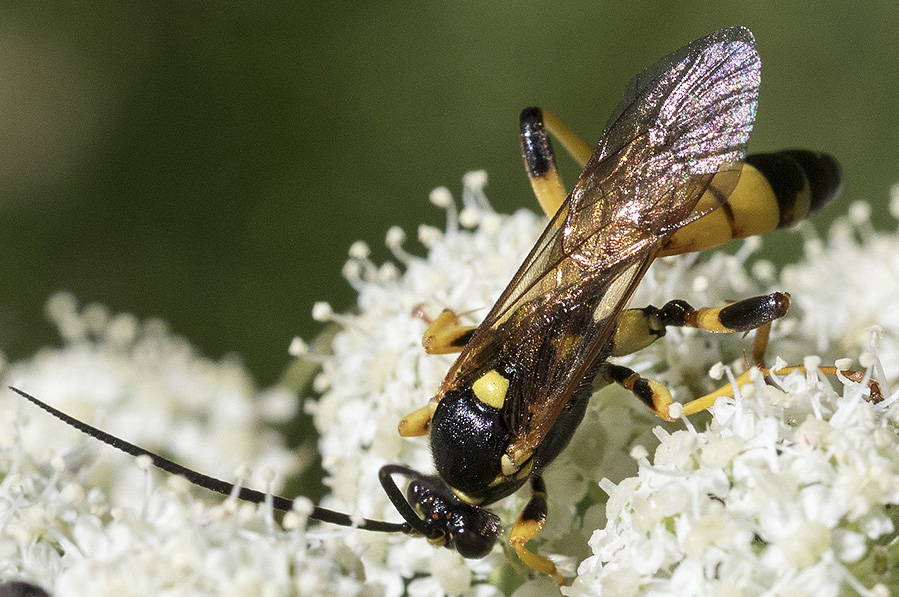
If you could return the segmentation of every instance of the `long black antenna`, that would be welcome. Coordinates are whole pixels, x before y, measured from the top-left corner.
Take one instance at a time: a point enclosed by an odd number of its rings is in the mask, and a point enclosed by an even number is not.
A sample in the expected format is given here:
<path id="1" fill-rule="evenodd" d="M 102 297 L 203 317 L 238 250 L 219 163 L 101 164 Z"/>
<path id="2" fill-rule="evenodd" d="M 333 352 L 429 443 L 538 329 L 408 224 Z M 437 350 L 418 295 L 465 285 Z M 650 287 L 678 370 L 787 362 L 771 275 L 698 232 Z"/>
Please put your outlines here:
<path id="1" fill-rule="evenodd" d="M 10 386 L 10 389 L 63 422 L 98 440 L 132 456 L 148 456 L 156 467 L 166 472 L 184 477 L 193 484 L 229 496 L 234 492 L 235 485 L 198 472 L 180 465 L 157 454 L 102 431 L 54 408 L 20 389 Z M 355 519 L 347 514 L 320 507 L 314 506 L 308 517 L 314 520 L 347 527 L 353 527 L 375 532 L 415 534 L 412 526 L 407 523 L 394 523 L 365 519 Z M 239 499 L 253 503 L 264 503 L 269 495 L 252 489 L 241 487 L 236 495 Z M 272 494 L 272 502 L 275 509 L 286 512 L 292 510 L 293 500 Z"/>

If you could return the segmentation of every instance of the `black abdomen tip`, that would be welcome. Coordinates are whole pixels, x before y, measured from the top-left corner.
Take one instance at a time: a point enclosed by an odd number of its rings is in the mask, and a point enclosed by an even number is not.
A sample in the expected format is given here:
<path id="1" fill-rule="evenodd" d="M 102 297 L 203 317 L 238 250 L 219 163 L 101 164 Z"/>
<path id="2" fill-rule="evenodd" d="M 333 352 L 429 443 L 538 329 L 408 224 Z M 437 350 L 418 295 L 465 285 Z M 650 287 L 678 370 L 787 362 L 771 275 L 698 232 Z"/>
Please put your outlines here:
<path id="1" fill-rule="evenodd" d="M 841 170 L 837 161 L 830 155 L 807 150 L 786 150 L 773 153 L 755 154 L 746 157 L 745 161 L 761 172 L 772 188 L 779 208 L 780 216 L 778 228 L 787 227 L 819 210 L 838 196 L 842 186 Z"/>
<path id="2" fill-rule="evenodd" d="M 832 156 L 828 154 L 806 150 L 787 150 L 779 153 L 787 155 L 794 160 L 801 166 L 805 173 L 811 189 L 811 200 L 809 214 L 815 213 L 838 197 L 842 189 L 842 172 L 838 161 Z"/>

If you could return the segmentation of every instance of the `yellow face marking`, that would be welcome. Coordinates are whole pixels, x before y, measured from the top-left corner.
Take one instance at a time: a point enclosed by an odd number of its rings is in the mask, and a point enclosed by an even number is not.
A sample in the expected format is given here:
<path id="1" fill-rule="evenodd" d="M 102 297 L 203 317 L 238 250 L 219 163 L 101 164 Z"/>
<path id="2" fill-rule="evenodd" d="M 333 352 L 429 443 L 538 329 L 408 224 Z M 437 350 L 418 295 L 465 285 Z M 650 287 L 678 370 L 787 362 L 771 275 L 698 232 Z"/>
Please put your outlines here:
<path id="1" fill-rule="evenodd" d="M 483 375 L 472 384 L 472 389 L 474 394 L 481 402 L 498 409 L 502 408 L 509 386 L 510 381 L 495 370 L 490 370 Z"/>

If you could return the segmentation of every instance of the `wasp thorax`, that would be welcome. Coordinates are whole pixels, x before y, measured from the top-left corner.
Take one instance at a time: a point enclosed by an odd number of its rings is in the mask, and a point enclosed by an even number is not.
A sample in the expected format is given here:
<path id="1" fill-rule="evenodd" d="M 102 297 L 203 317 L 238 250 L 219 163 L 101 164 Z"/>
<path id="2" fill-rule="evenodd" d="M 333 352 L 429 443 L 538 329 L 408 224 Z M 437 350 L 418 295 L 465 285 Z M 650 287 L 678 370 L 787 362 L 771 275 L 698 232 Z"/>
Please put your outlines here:
<path id="1" fill-rule="evenodd" d="M 442 478 L 453 488 L 473 498 L 478 498 L 500 472 L 500 461 L 509 440 L 509 431 L 499 409 L 479 399 L 471 388 L 448 391 L 437 405 L 431 421 L 430 434 L 432 451 L 437 470 Z"/>
<path id="2" fill-rule="evenodd" d="M 407 489 L 407 499 L 422 517 L 424 523 L 430 531 L 429 539 L 433 540 L 440 539 L 445 547 L 455 550 L 465 558 L 473 559 L 485 557 L 492 549 L 501 530 L 500 518 L 495 514 L 483 508 L 465 503 L 438 477 L 430 476 L 422 476 L 412 480 Z"/>

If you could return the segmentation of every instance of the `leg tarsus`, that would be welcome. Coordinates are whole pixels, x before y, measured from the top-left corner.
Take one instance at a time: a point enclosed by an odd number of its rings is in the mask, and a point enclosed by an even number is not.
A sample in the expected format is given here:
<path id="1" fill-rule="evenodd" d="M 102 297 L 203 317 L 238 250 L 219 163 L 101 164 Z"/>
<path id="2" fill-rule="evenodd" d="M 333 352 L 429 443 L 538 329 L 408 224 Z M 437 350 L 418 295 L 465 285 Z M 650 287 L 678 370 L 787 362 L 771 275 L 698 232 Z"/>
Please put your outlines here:
<path id="1" fill-rule="evenodd" d="M 765 354 L 769 340 L 772 324 L 769 323 L 757 328 L 753 344 L 752 355 L 753 361 L 752 365 L 763 369 L 765 365 Z"/>
<path id="2" fill-rule="evenodd" d="M 725 385 L 713 392 L 683 404 L 683 415 L 691 415 L 710 408 L 719 397 L 734 397 L 735 387 L 740 388 L 750 383 L 752 379 L 753 371 L 758 371 L 765 377 L 776 375 L 786 375 L 795 371 L 808 374 L 808 369 L 804 366 L 791 366 L 778 369 L 759 367 L 752 368 L 741 374 L 732 382 Z M 863 372 L 848 370 L 840 370 L 832 366 L 815 368 L 823 374 L 852 380 L 860 384 L 866 377 Z M 869 379 L 868 383 L 871 403 L 878 403 L 883 399 L 879 384 L 874 380 Z"/>

